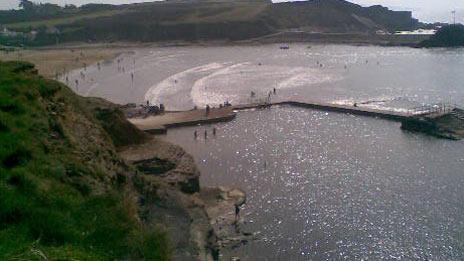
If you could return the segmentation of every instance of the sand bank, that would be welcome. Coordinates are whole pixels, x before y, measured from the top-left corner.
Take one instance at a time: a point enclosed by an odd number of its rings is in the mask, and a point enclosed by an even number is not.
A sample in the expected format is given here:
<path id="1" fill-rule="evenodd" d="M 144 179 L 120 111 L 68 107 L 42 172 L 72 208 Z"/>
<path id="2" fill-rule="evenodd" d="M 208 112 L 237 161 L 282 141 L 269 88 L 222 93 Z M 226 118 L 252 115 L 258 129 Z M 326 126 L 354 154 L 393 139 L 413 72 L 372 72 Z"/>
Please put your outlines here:
<path id="1" fill-rule="evenodd" d="M 88 45 L 79 45 L 77 46 L 63 46 L 52 48 L 26 49 L 19 49 L 12 52 L 0 52 L 0 60 L 8 61 L 13 60 L 27 61 L 35 64 L 40 74 L 49 78 L 53 78 L 60 74 L 94 64 L 100 61 L 109 60 L 113 59 L 122 53 L 127 52 L 127 48 L 120 46 Z"/>

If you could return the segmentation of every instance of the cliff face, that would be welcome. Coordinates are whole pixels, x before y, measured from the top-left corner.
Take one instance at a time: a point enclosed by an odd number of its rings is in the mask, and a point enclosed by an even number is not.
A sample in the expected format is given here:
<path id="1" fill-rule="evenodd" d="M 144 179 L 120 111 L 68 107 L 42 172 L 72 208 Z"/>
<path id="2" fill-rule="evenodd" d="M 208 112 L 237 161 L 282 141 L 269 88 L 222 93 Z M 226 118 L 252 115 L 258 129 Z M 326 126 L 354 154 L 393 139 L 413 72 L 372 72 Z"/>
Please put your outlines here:
<path id="1" fill-rule="evenodd" d="M 165 260 L 175 257 L 187 257 L 191 259 L 211 259 L 217 250 L 214 237 L 204 208 L 191 193 L 199 190 L 198 173 L 192 158 L 179 147 L 154 140 L 127 122 L 115 105 L 101 99 L 85 98 L 76 95 L 68 88 L 60 83 L 42 78 L 31 64 L 14 62 L 0 63 L 0 259 L 56 259 L 105 260 L 124 259 Z M 148 169 L 139 169 L 137 164 L 120 156 L 120 150 L 129 146 L 142 146 L 148 142 L 150 151 L 157 151 L 161 154 L 151 154 L 151 166 L 160 170 L 161 176 L 154 176 Z M 175 230 L 180 241 L 172 237 L 173 231 L 162 229 L 176 224 L 186 230 Z M 176 220 L 170 219 L 174 215 Z"/>
<path id="2" fill-rule="evenodd" d="M 416 29 L 419 25 L 419 20 L 412 17 L 412 11 L 392 11 L 385 7 L 379 6 L 373 6 L 360 10 L 364 15 L 380 25 L 384 27 L 392 32 L 406 30 L 411 30 Z"/>
<path id="3" fill-rule="evenodd" d="M 341 32 L 345 33 L 362 32 L 370 32 L 380 29 L 393 31 L 398 30 L 408 30 L 416 27 L 418 21 L 412 18 L 412 12 L 402 12 L 392 11 L 387 8 L 379 6 L 374 6 L 365 8 L 349 2 L 341 0 L 315 0 L 309 1 L 281 3 L 273 4 L 269 18 L 277 23 L 277 28 L 305 28 L 317 32 Z"/>

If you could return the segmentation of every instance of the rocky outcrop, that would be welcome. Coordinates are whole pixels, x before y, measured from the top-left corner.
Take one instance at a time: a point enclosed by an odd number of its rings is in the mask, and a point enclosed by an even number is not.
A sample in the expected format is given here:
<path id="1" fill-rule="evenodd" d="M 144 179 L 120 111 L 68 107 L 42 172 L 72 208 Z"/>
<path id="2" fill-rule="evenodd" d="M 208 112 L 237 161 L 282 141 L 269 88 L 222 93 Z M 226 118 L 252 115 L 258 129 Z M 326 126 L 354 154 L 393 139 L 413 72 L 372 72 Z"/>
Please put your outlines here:
<path id="1" fill-rule="evenodd" d="M 255 234 L 251 232 L 242 230 L 241 225 L 244 220 L 243 215 L 235 216 L 235 205 L 241 207 L 246 201 L 246 194 L 242 191 L 238 189 L 225 187 L 208 187 L 202 189 L 200 192 L 200 197 L 206 205 L 206 211 L 210 219 L 211 224 L 214 230 L 221 253 L 224 257 L 228 257 L 228 252 L 256 238 Z"/>
<path id="2" fill-rule="evenodd" d="M 235 205 L 240 206 L 246 202 L 246 195 L 242 190 L 223 187 L 211 188 L 199 188 L 199 172 L 192 157 L 180 147 L 154 138 L 143 144 L 126 147 L 120 151 L 120 155 L 128 162 L 136 166 L 142 173 L 138 177 L 137 185 L 145 197 L 139 200 L 144 212 L 144 218 L 148 223 L 163 224 L 173 247 L 173 260 L 217 260 L 220 252 L 227 257 L 229 250 L 246 243 L 256 237 L 253 233 L 241 231 L 240 227 L 241 219 L 235 219 Z M 163 168 L 168 168 L 164 172 L 159 170 Z"/>
<path id="3" fill-rule="evenodd" d="M 147 174 L 146 179 L 158 182 L 161 180 L 176 188 L 180 189 L 183 192 L 191 194 L 199 191 L 200 189 L 199 181 L 200 173 L 197 169 L 193 158 L 180 147 L 158 139 L 152 139 L 147 142 L 139 145 L 128 146 L 122 149 L 120 155 L 128 162 L 136 166 Z M 156 168 L 167 169 L 167 171 L 163 173 L 154 173 L 150 172 L 150 169 Z"/>
<path id="4" fill-rule="evenodd" d="M 436 114 L 418 116 L 410 117 L 402 121 L 401 129 L 405 130 L 424 133 L 430 135 L 441 138 L 457 140 L 464 138 L 464 117 L 460 116 L 464 114 L 462 111 L 458 109 L 455 109 L 449 113 Z"/>

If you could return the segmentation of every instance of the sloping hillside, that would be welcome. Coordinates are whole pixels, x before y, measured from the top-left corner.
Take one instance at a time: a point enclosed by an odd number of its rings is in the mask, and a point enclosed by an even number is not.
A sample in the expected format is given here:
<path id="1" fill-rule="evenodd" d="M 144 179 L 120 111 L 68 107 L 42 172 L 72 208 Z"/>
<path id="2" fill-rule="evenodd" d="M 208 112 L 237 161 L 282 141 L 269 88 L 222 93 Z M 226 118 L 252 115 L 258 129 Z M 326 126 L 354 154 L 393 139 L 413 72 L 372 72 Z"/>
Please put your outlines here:
<path id="1" fill-rule="evenodd" d="M 196 1 L 171 1 L 126 5 L 117 7 L 111 6 L 107 13 L 103 10 L 99 10 L 95 14 L 89 13 L 74 17 L 61 18 L 38 21 L 7 24 L 7 28 L 18 30 L 26 32 L 31 29 L 38 29 L 39 33 L 31 40 L 25 36 L 25 41 L 34 44 L 40 44 L 75 41 L 119 41 L 123 40 L 138 41 L 165 41 L 182 40 L 186 41 L 209 40 L 243 40 L 275 33 L 281 31 L 298 29 L 309 32 L 330 33 L 363 33 L 374 32 L 379 29 L 392 31 L 413 29 L 418 26 L 418 21 L 411 16 L 411 12 L 395 12 L 380 6 L 375 6 L 366 8 L 341 0 L 313 0 L 297 2 L 275 3 L 265 0 L 252 1 L 248 0 L 225 1 L 200 0 Z M 57 30 L 46 29 L 47 24 Z"/>
<path id="2" fill-rule="evenodd" d="M 102 100 L 93 100 L 76 96 L 66 87 L 56 82 L 39 77 L 31 64 L 14 62 L 0 62 L 0 243 L 0 260 L 32 260 L 36 259 L 55 260 L 97 260 L 136 259 L 163 260 L 168 258 L 169 250 L 166 235 L 141 221 L 137 202 L 139 194 L 133 185 L 134 168 L 127 164 L 117 155 L 116 146 L 143 142 L 147 137 L 120 117 L 117 108 Z M 129 139 L 119 139 L 121 129 Z M 111 118 L 111 124 L 100 125 L 104 116 L 104 122 Z"/>
<path id="3" fill-rule="evenodd" d="M 199 172 L 192 157 L 180 147 L 157 139 L 144 133 L 128 122 L 117 105 L 98 98 L 86 98 L 76 95 L 66 86 L 38 75 L 33 65 L 26 62 L 0 62 L 0 260 L 212 260 L 218 257 L 218 241 L 207 212 L 208 208 L 215 208 L 215 204 L 226 204 L 227 208 L 231 209 L 235 201 L 217 200 L 218 195 L 211 195 L 216 203 L 208 206 L 200 196 Z"/>

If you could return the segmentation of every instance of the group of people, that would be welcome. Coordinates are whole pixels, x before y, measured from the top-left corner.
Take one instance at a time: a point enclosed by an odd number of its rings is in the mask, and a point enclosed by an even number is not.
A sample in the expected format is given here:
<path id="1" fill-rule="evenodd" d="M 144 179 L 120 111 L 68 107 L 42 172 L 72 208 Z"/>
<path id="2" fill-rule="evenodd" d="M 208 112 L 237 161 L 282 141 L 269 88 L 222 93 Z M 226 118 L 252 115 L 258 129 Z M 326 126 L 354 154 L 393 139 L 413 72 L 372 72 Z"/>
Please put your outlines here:
<path id="1" fill-rule="evenodd" d="M 205 129 L 204 132 L 204 138 L 205 140 L 208 139 L 208 130 Z M 215 138 L 217 131 L 218 130 L 214 127 L 212 130 L 212 134 Z M 194 132 L 194 139 L 197 140 L 198 138 L 198 132 L 196 129 Z"/>
<path id="2" fill-rule="evenodd" d="M 225 101 L 224 103 L 219 105 L 219 108 L 228 107 L 232 106 L 232 105 L 229 101 Z"/>
<path id="3" fill-rule="evenodd" d="M 272 95 L 276 95 L 277 93 L 277 92 L 276 88 L 273 88 L 273 90 L 269 91 L 268 94 L 266 101 L 267 104 L 270 104 L 271 102 L 271 97 Z M 256 94 L 253 90 L 252 92 L 251 90 L 250 97 L 252 100 L 253 103 L 253 100 L 256 96 Z"/>
<path id="4" fill-rule="evenodd" d="M 317 66 L 319 66 L 320 68 L 324 67 L 324 64 L 319 61 L 316 62 Z M 348 65 L 346 63 L 344 66 L 345 71 L 346 70 L 348 69 Z M 369 60 L 367 58 L 365 61 L 365 64 L 369 64 Z M 378 60 L 377 63 L 378 67 L 380 64 L 380 63 Z"/>

